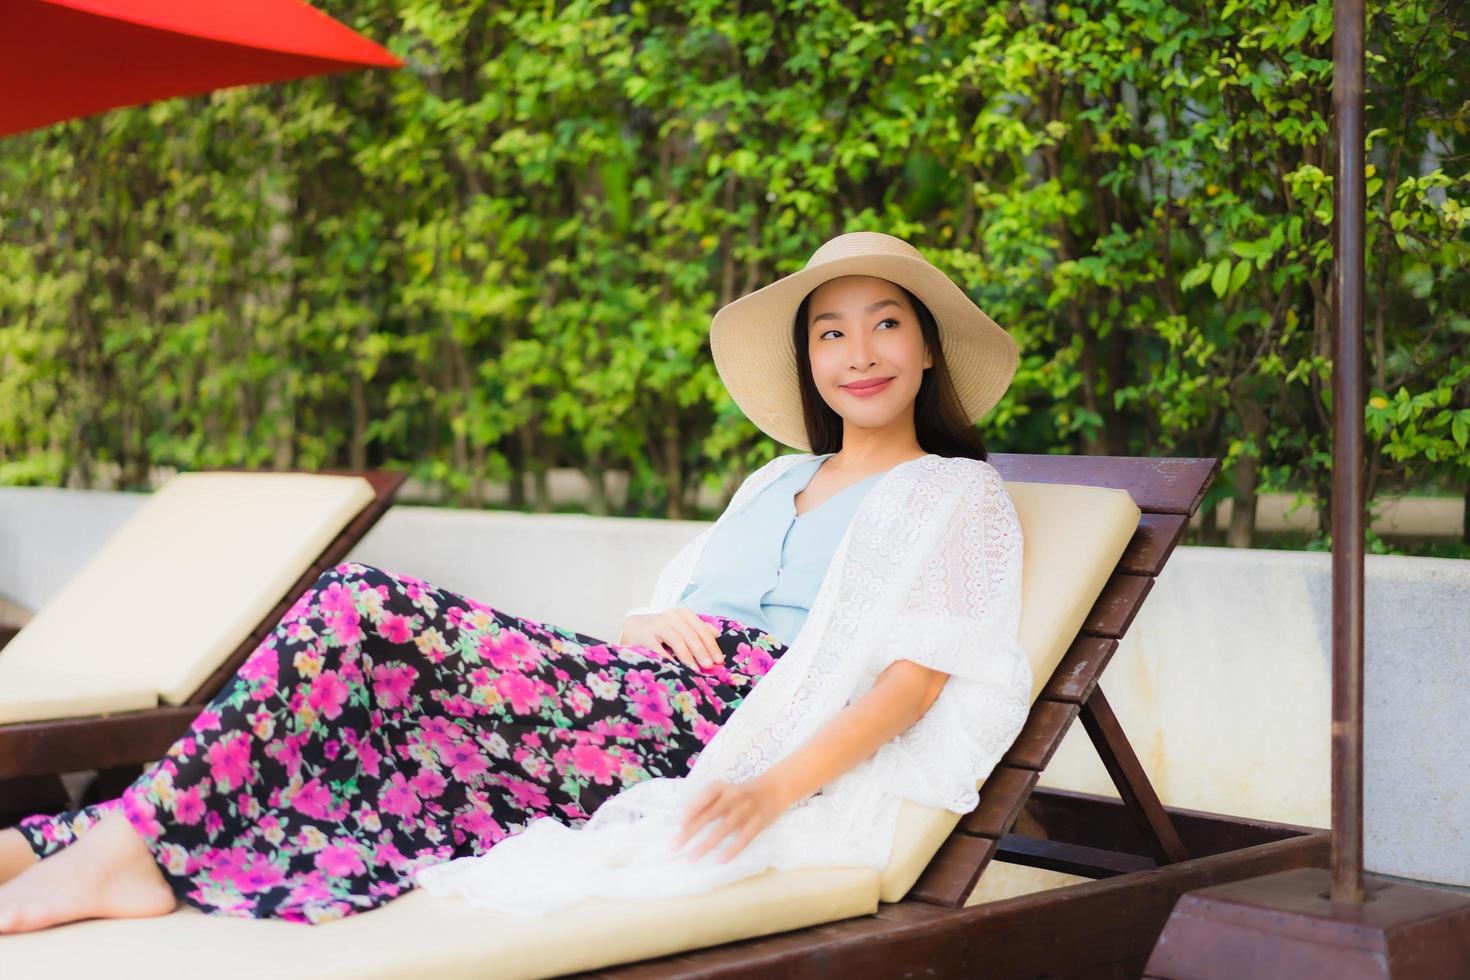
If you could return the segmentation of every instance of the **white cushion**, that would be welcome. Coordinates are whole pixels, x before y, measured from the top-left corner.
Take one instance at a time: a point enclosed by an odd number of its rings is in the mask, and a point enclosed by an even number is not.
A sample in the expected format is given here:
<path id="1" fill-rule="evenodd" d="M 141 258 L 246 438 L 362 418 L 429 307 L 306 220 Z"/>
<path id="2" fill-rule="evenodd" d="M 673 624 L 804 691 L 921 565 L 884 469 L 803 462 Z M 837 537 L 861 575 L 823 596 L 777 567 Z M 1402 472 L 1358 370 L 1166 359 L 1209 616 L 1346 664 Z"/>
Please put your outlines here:
<path id="1" fill-rule="evenodd" d="M 316 557 L 375 496 L 371 485 L 361 477 L 287 473 L 200 472 L 179 474 L 160 487 L 61 591 L 41 608 L 0 653 L 0 723 L 42 720 L 184 703 L 275 606 Z"/>
<path id="2" fill-rule="evenodd" d="M 695 897 L 637 901 L 594 899 L 550 915 L 524 916 L 476 909 L 455 898 L 439 898 L 417 889 L 380 907 L 325 924 L 309 925 L 276 920 L 204 915 L 187 906 L 163 917 L 125 920 L 89 920 L 32 933 L 0 936 L 0 974 L 18 977 L 105 977 L 109 980 L 157 980 L 162 955 L 174 964 L 192 964 L 198 973 L 283 980 L 374 980 L 392 978 L 450 980 L 539 978 L 623 963 L 875 912 L 877 905 L 877 874 L 870 868 L 810 868 L 767 872 Z"/>

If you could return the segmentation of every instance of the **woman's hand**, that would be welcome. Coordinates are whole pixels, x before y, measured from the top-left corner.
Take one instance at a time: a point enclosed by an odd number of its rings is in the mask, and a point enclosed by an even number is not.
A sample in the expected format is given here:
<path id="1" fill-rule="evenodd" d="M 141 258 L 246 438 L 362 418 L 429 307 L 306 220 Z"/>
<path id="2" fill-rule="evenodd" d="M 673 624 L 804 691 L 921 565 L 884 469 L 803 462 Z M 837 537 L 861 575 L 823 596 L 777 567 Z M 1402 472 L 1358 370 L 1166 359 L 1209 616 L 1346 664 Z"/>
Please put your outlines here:
<path id="1" fill-rule="evenodd" d="M 724 663 L 724 655 L 717 643 L 718 631 L 716 627 L 700 618 L 695 611 L 686 607 L 674 607 L 657 613 L 631 615 L 625 620 L 619 644 L 642 646 L 655 652 L 671 655 L 692 669 L 709 669 Z"/>
<path id="2" fill-rule="evenodd" d="M 722 864 L 736 857 L 752 839 L 773 822 L 787 809 L 791 801 L 773 782 L 758 777 L 745 783 L 736 784 L 720 781 L 711 782 L 690 806 L 674 844 L 675 851 L 698 834 L 701 829 L 714 824 L 693 851 L 685 855 L 689 861 L 696 861 L 733 834 L 733 840 L 717 859 Z"/>

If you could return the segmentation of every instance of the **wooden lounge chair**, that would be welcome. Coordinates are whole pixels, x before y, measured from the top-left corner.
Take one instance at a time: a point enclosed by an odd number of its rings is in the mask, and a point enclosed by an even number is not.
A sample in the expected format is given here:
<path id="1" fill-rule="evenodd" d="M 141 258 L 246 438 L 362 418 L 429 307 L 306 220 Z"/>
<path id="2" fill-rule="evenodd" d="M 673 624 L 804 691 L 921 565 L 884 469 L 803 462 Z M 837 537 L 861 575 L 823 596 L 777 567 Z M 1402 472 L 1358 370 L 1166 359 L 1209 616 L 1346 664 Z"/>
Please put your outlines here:
<path id="1" fill-rule="evenodd" d="M 0 674 L 11 680 L 8 691 L 0 678 L 0 827 L 32 812 L 56 812 L 68 803 L 58 773 L 98 769 L 100 773 L 88 799 L 117 792 L 136 775 L 139 765 L 158 759 L 230 677 L 302 592 L 345 556 L 388 509 L 406 474 L 383 471 L 264 471 L 236 468 L 181 474 L 164 485 L 26 628 L 0 634 Z M 23 658 L 38 671 L 49 671 L 77 635 L 65 620 L 82 616 L 116 589 L 132 587 L 132 596 L 156 609 L 160 624 L 173 620 L 180 599 L 166 584 L 117 583 L 116 568 L 170 562 L 208 571 L 239 558 L 242 551 L 269 564 L 254 595 L 230 595 L 209 645 L 216 654 L 176 671 L 165 665 L 161 679 L 124 674 L 114 677 L 23 676 L 16 664 Z M 271 539 L 233 550 L 199 534 L 218 522 L 230 522 L 237 535 L 286 536 L 288 546 L 261 552 Z M 98 623 L 85 647 L 103 647 L 119 639 L 106 623 Z M 45 634 L 25 650 L 33 629 Z M 301 499 L 301 512 L 285 514 Z M 269 610 L 256 618 L 248 610 Z"/>
<path id="2" fill-rule="evenodd" d="M 155 919 L 83 922 L 28 936 L 0 937 L 0 955 L 19 967 L 61 963 L 61 951 L 85 948 L 77 973 L 105 962 L 115 977 L 126 977 L 128 949 L 168 948 L 173 957 L 228 955 L 236 972 L 267 971 L 274 977 L 540 977 L 590 969 L 614 977 L 887 975 L 1012 976 L 1056 975 L 1135 957 L 1140 967 L 1177 893 L 1237 872 L 1242 875 L 1320 861 L 1326 840 L 1301 828 L 1162 807 L 1102 696 L 1097 680 L 1218 469 L 1217 460 L 992 455 L 1005 477 L 1027 537 L 1022 638 L 1038 669 L 1029 721 L 1003 761 L 982 784 L 979 807 L 964 818 L 905 802 L 888 867 L 773 870 L 700 896 L 650 902 L 587 901 L 552 916 L 522 917 L 490 913 L 416 890 L 378 909 L 319 927 L 201 915 L 189 907 Z M 1118 786 L 1122 801 L 1035 788 L 1040 773 L 1078 714 Z M 1076 899 L 1033 895 L 966 908 L 966 900 L 985 867 L 997 858 L 1101 879 L 1056 890 Z M 1074 928 L 1088 940 L 1068 946 L 1055 941 L 1058 929 Z M 1014 832 L 1023 815 L 1029 834 Z"/>

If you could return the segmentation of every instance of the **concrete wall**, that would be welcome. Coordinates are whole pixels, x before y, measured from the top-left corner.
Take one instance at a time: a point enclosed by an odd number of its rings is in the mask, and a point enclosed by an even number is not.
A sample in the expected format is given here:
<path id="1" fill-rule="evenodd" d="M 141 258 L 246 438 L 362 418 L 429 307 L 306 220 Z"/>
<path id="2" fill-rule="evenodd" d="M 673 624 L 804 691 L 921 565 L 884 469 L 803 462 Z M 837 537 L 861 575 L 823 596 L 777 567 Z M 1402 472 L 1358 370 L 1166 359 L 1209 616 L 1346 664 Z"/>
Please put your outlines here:
<path id="1" fill-rule="evenodd" d="M 1103 686 L 1163 800 L 1169 804 L 1325 827 L 1330 823 L 1330 561 L 1328 554 L 1185 547 L 1177 549 L 1105 675 Z M 1470 739 L 1470 562 L 1371 555 L 1367 557 L 1365 802 L 1366 864 L 1371 871 L 1455 885 L 1470 885 L 1470 769 L 1462 748 Z M 705 523 L 394 507 L 348 557 L 414 575 L 517 615 L 556 623 L 603 639 L 616 640 L 623 610 L 645 602 L 662 563 Z M 0 598 L 38 609 L 143 501 L 143 495 L 85 491 L 0 488 Z M 1111 788 L 1080 725 L 1075 726 L 1042 779 L 1049 786 L 1110 793 Z"/>

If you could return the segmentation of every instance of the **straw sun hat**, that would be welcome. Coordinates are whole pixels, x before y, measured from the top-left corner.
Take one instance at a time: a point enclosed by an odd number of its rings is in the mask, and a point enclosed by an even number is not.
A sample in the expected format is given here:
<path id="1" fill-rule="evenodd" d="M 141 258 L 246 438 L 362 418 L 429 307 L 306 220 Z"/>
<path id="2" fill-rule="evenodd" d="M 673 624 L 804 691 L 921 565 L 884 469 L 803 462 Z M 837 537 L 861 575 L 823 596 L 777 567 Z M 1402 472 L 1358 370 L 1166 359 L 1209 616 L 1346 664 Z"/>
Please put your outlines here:
<path id="1" fill-rule="evenodd" d="M 878 277 L 903 286 L 927 306 L 935 318 L 945 362 L 968 421 L 975 422 L 998 401 L 1011 382 L 1018 364 L 1018 348 L 1011 336 L 978 308 L 956 283 L 902 239 L 878 232 L 853 232 L 837 236 L 816 249 L 804 268 L 727 304 L 715 314 L 710 331 L 711 350 L 719 376 L 737 405 L 761 430 L 779 442 L 809 453 L 792 334 L 796 312 L 802 300 L 822 283 L 841 276 L 858 275 Z"/>

